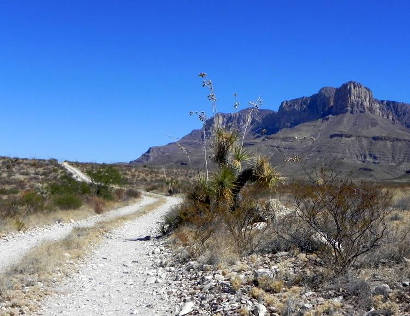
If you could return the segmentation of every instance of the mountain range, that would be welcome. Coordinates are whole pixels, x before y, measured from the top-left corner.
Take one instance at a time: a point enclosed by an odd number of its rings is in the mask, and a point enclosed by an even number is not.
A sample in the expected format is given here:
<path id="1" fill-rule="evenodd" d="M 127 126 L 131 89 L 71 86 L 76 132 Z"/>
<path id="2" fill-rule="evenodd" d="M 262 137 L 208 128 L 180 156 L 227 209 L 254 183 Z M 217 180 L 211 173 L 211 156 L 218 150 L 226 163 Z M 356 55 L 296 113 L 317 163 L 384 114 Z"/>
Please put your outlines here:
<path id="1" fill-rule="evenodd" d="M 320 88 L 319 92 L 309 97 L 303 97 L 282 102 L 278 111 L 263 109 L 253 110 L 249 108 L 235 113 L 219 113 L 204 123 L 207 139 L 217 119 L 224 126 L 242 133 L 250 111 L 252 111 L 252 117 L 244 143 L 246 150 L 269 157 L 274 166 L 285 176 L 295 176 L 302 175 L 313 167 L 323 165 L 353 174 L 356 178 L 405 181 L 410 180 L 410 104 L 395 101 L 379 100 L 373 97 L 372 91 L 358 82 L 350 81 L 337 88 L 329 87 Z M 130 163 L 135 165 L 204 167 L 202 130 L 197 129 L 175 142 L 162 146 L 152 147 L 140 157 Z"/>

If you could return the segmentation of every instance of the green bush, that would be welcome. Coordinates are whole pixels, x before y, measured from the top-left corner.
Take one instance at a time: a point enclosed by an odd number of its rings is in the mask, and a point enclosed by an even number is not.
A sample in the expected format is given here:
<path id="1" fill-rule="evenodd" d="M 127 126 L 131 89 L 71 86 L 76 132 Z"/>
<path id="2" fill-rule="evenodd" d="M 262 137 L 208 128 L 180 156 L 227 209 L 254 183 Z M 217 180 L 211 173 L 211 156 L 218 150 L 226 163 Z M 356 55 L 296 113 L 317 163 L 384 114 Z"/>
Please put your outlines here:
<path id="1" fill-rule="evenodd" d="M 64 175 L 56 182 L 49 185 L 49 191 L 52 195 L 71 194 L 75 194 L 84 195 L 89 194 L 92 192 L 91 187 L 90 185 L 84 182 L 79 182 L 67 175 Z"/>
<path id="2" fill-rule="evenodd" d="M 97 185 L 95 190 L 95 194 L 99 197 L 100 197 L 106 200 L 114 200 L 114 197 L 109 187 L 104 185 Z"/>
<path id="3" fill-rule="evenodd" d="M 18 194 L 19 191 L 15 188 L 8 189 L 2 188 L 0 188 L 0 195 L 9 195 Z"/>
<path id="4" fill-rule="evenodd" d="M 124 183 L 124 180 L 120 172 L 115 167 L 111 166 L 104 166 L 106 167 L 101 167 L 98 169 L 92 169 L 87 171 L 87 173 L 90 177 L 94 183 L 100 184 L 106 186 L 115 185 L 119 185 Z"/>
<path id="5" fill-rule="evenodd" d="M 53 201 L 55 205 L 61 209 L 65 210 L 70 209 L 76 209 L 82 206 L 82 201 L 77 195 L 70 193 L 63 193 L 65 194 L 58 195 L 54 197 Z"/>
<path id="6" fill-rule="evenodd" d="M 22 197 L 20 202 L 23 207 L 25 207 L 27 213 L 31 213 L 39 211 L 44 209 L 45 201 L 45 199 L 39 194 L 35 192 L 30 191 L 25 193 L 24 193 Z"/>

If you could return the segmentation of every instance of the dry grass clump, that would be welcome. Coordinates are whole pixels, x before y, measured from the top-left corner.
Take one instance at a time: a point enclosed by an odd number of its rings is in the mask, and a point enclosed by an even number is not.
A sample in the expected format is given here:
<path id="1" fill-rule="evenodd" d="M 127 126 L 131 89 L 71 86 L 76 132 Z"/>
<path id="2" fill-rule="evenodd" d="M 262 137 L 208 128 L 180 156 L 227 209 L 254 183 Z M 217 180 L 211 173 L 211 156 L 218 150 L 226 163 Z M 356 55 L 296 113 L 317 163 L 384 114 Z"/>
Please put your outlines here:
<path id="1" fill-rule="evenodd" d="M 266 292 L 279 293 L 283 290 L 284 286 L 284 284 L 283 280 L 278 280 L 267 276 L 263 276 L 256 279 L 259 288 L 263 289 Z"/>
<path id="2" fill-rule="evenodd" d="M 106 202 L 105 204 L 105 201 L 103 199 L 96 196 L 93 196 L 91 199 L 91 203 L 96 214 L 102 214 L 104 211 Z"/>
<path id="3" fill-rule="evenodd" d="M 231 285 L 234 290 L 237 291 L 241 288 L 243 281 L 239 276 L 236 275 L 232 277 L 231 276 L 230 281 Z"/>
<path id="4" fill-rule="evenodd" d="M 402 210 L 410 210 L 410 185 L 407 183 L 399 183 L 401 184 L 393 183 L 388 183 L 383 185 L 385 189 L 392 193 L 392 205 L 395 209 Z"/>

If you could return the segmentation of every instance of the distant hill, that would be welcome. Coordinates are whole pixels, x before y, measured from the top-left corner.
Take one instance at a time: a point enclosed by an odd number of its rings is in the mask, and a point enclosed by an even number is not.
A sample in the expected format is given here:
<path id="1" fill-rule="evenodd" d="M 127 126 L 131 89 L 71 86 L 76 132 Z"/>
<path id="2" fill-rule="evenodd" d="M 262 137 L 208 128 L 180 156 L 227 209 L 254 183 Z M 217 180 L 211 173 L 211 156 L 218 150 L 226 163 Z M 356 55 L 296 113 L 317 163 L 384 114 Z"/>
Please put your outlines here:
<path id="1" fill-rule="evenodd" d="M 314 165 L 329 163 L 341 170 L 353 172 L 355 177 L 369 179 L 410 181 L 410 104 L 375 99 L 370 89 L 356 82 L 350 81 L 338 88 L 326 87 L 310 97 L 303 97 L 282 102 L 278 112 L 266 109 L 254 111 L 253 118 L 245 142 L 245 147 L 250 151 L 257 152 L 269 157 L 274 165 L 285 175 L 302 175 L 305 169 Z M 177 166 L 190 164 L 191 167 L 199 168 L 203 166 L 202 130 L 194 130 L 178 141 L 164 146 L 152 147 L 138 159 L 130 162 L 132 164 Z M 249 109 L 227 114 L 221 113 L 215 115 L 225 126 L 242 132 Z M 216 118 L 211 118 L 206 123 L 206 131 L 208 136 Z M 182 145 L 189 153 L 191 162 L 189 162 L 186 154 L 180 149 Z"/>

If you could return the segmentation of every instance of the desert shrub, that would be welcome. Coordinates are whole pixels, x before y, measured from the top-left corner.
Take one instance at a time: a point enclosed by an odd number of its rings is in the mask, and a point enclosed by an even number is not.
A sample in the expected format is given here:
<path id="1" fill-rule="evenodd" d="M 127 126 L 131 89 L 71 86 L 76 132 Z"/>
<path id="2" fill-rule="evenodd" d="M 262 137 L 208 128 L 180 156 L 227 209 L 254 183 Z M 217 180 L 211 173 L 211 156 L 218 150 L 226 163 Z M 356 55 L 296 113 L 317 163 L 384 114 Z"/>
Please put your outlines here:
<path id="1" fill-rule="evenodd" d="M 139 198 L 141 196 L 141 192 L 137 190 L 133 189 L 127 189 L 125 193 L 128 198 Z"/>
<path id="2" fill-rule="evenodd" d="M 26 230 L 27 227 L 26 226 L 23 220 L 18 216 L 17 215 L 14 219 L 14 225 L 17 231 L 22 231 Z"/>
<path id="3" fill-rule="evenodd" d="M 241 131 L 232 130 L 222 125 L 216 113 L 216 99 L 212 83 L 204 72 L 199 75 L 203 79 L 202 86 L 209 90 L 208 99 L 211 103 L 214 116 L 214 126 L 207 125 L 207 117 L 204 111 L 192 111 L 189 115 L 196 115 L 203 124 L 202 130 L 205 172 L 192 185 L 185 199 L 172 216 L 165 220 L 168 229 L 190 226 L 195 233 L 194 239 L 202 248 L 212 236 L 216 238 L 232 239 L 236 245 L 237 252 L 248 253 L 254 248 L 255 238 L 261 228 L 254 224 L 262 219 L 258 210 L 250 195 L 246 195 L 245 188 L 252 186 L 259 189 L 272 187 L 278 182 L 279 177 L 266 158 L 260 157 L 253 157 L 247 153 L 243 147 L 244 139 L 246 135 L 248 126 L 252 119 L 252 112 L 259 107 L 261 101 L 260 97 L 256 102 L 250 102 L 252 109 L 248 111 L 247 122 L 241 136 Z M 211 175 L 207 164 L 210 157 L 215 165 L 215 170 Z M 208 137 L 210 141 L 210 148 L 208 148 Z M 240 104 L 235 101 L 235 108 Z M 227 233 L 230 237 L 224 237 Z"/>
<path id="4" fill-rule="evenodd" d="M 117 189 L 115 189 L 114 192 L 115 200 L 117 200 L 121 201 L 125 199 L 125 190 L 121 188 Z"/>
<path id="5" fill-rule="evenodd" d="M 65 193 L 58 195 L 54 196 L 53 201 L 55 205 L 61 209 L 66 210 L 71 209 L 75 209 L 79 208 L 82 204 L 82 200 L 76 195 L 71 193 Z"/>
<path id="6" fill-rule="evenodd" d="M 44 209 L 45 201 L 44 197 L 37 193 L 38 192 L 28 191 L 23 194 L 20 200 L 20 205 L 22 205 L 25 209 L 26 213 L 30 214 L 31 213 L 43 210 Z"/>
<path id="7" fill-rule="evenodd" d="M 320 250 L 322 243 L 315 238 L 315 231 L 310 226 L 306 225 L 303 220 L 294 213 L 290 213 L 279 218 L 275 218 L 272 222 L 272 226 L 274 233 L 269 239 L 264 242 L 264 250 L 272 252 L 288 251 L 295 247 L 301 251 L 307 253 L 313 253 Z"/>
<path id="8" fill-rule="evenodd" d="M 368 310 L 372 307 L 372 293 L 370 285 L 366 280 L 360 279 L 356 277 L 347 274 L 334 279 L 333 278 L 331 283 L 327 285 L 322 285 L 327 290 L 334 291 L 338 291 L 343 290 L 344 294 L 347 298 L 354 299 L 357 305 L 362 307 L 363 309 Z"/>
<path id="9" fill-rule="evenodd" d="M 114 197 L 112 192 L 109 186 L 101 185 L 99 185 L 99 184 L 95 186 L 95 194 L 99 197 L 110 201 L 114 200 Z"/>
<path id="10" fill-rule="evenodd" d="M 145 187 L 145 190 L 148 192 L 157 191 L 161 191 L 162 187 L 162 185 L 157 183 L 151 183 Z"/>
<path id="11" fill-rule="evenodd" d="M 223 213 L 223 220 L 236 245 L 237 249 L 241 249 L 241 253 L 249 253 L 253 252 L 260 241 L 258 237 L 261 237 L 263 232 L 269 227 L 269 220 L 261 217 L 262 212 L 256 202 L 250 195 L 247 195 L 232 211 Z"/>
<path id="12" fill-rule="evenodd" d="M 345 272 L 357 258 L 379 246 L 386 233 L 386 219 L 390 211 L 389 205 L 391 198 L 390 193 L 382 190 L 379 186 L 365 183 L 355 183 L 348 178 L 322 169 L 313 181 L 308 183 L 300 183 L 295 186 L 295 197 L 296 213 L 303 223 L 312 229 L 316 234 L 316 238 L 322 242 L 323 246 L 319 253 L 326 262 L 332 266 L 337 273 Z"/>
<path id="13" fill-rule="evenodd" d="M 4 200 L 0 199 L 0 218 L 9 218 L 14 216 L 18 214 L 19 210 L 20 202 L 21 201 L 15 198 L 11 198 L 13 199 L 8 199 Z"/>
<path id="14" fill-rule="evenodd" d="M 124 181 L 124 179 L 118 169 L 112 166 L 106 166 L 96 169 L 91 169 L 87 171 L 87 173 L 90 177 L 94 183 L 101 184 L 104 186 L 117 185 L 121 185 Z"/>
<path id="15" fill-rule="evenodd" d="M 180 214 L 181 207 L 180 206 L 176 206 L 171 209 L 164 217 L 164 219 L 161 225 L 160 230 L 163 235 L 166 235 L 173 231 L 174 231 L 181 225 L 182 221 Z"/>
<path id="16" fill-rule="evenodd" d="M 50 192 L 52 195 L 71 194 L 76 194 L 83 195 L 90 194 L 92 191 L 91 185 L 88 184 L 84 182 L 81 182 L 77 181 L 73 178 L 67 175 L 63 175 L 63 176 L 59 178 L 57 182 L 51 183 L 48 188 Z"/>
<path id="17" fill-rule="evenodd" d="M 386 231 L 382 242 L 382 246 L 376 251 L 367 253 L 361 259 L 360 257 L 357 263 L 362 267 L 377 267 L 382 263 L 390 262 L 399 263 L 410 257 L 410 225 L 409 218 L 403 216 L 400 221 L 388 222 Z"/>

